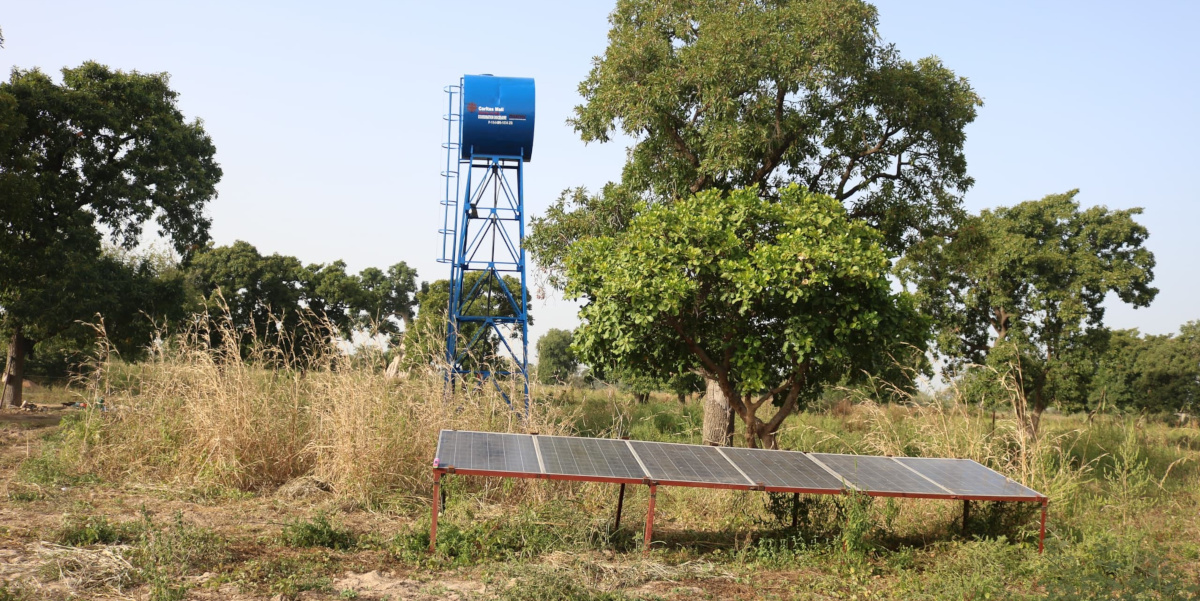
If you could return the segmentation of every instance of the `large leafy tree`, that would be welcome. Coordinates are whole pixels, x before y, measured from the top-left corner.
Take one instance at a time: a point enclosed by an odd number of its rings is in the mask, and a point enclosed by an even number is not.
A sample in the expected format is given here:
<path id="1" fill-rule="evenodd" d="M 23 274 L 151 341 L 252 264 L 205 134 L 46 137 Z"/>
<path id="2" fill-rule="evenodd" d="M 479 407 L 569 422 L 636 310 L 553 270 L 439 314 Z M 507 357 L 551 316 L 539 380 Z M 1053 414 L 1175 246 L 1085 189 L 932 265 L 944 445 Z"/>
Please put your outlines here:
<path id="1" fill-rule="evenodd" d="M 793 186 L 781 190 L 779 201 L 762 199 L 755 188 L 730 192 L 707 191 L 671 204 L 652 207 L 638 215 L 620 236 L 591 238 L 576 245 L 567 257 L 568 295 L 585 301 L 575 344 L 585 361 L 617 370 L 631 367 L 663 379 L 697 369 L 716 382 L 746 426 L 747 444 L 775 447 L 775 435 L 785 418 L 829 383 L 873 369 L 886 360 L 888 350 L 903 344 L 920 344 L 924 337 L 921 322 L 905 295 L 892 292 L 888 279 L 889 256 L 875 230 L 849 217 L 838 200 Z M 772 402 L 779 409 L 768 417 L 758 412 Z"/>
<path id="2" fill-rule="evenodd" d="M 360 289 L 355 308 L 357 326 L 364 331 L 386 335 L 393 345 L 399 344 L 402 324 L 406 330 L 412 326 L 417 307 L 417 271 L 405 263 L 401 262 L 389 267 L 386 271 L 372 267 L 362 270 L 358 277 Z"/>
<path id="3" fill-rule="evenodd" d="M 608 48 L 579 88 L 584 100 L 571 123 L 586 142 L 608 142 L 617 132 L 635 138 L 619 185 L 608 187 L 596 198 L 577 190 L 568 192 L 535 224 L 531 245 L 542 265 L 558 269 L 572 240 L 624 226 L 638 199 L 668 202 L 709 188 L 728 189 L 757 185 L 761 194 L 774 197 L 781 185 L 796 182 L 846 203 L 851 218 L 864 220 L 882 232 L 886 245 L 897 250 L 928 233 L 945 230 L 959 215 L 959 197 L 972 184 L 963 154 L 964 127 L 974 120 L 980 99 L 968 83 L 932 57 L 910 63 L 877 36 L 877 9 L 857 0 L 781 0 L 753 3 L 730 0 L 689 0 L 666 3 L 648 0 L 621 0 L 612 14 Z"/>
<path id="4" fill-rule="evenodd" d="M 585 142 L 607 142 L 620 133 L 634 139 L 620 181 L 592 195 L 581 189 L 568 190 L 533 224 L 529 245 L 536 262 L 548 269 L 551 282 L 563 286 L 563 260 L 577 240 L 622 232 L 634 217 L 640 202 L 670 203 L 703 190 L 756 186 L 761 195 L 775 199 L 782 187 L 795 182 L 845 204 L 849 217 L 876 228 L 884 245 L 896 253 L 927 235 L 950 230 L 960 216 L 960 197 L 972 184 L 963 153 L 966 125 L 974 121 L 981 100 L 968 83 L 932 56 L 912 62 L 879 38 L 877 9 L 860 0 L 771 0 L 760 2 L 733 0 L 620 0 L 612 14 L 608 46 L 579 88 L 584 100 L 571 122 Z M 732 410 L 718 394 L 706 395 L 705 423 L 730 423 Z"/>
<path id="5" fill-rule="evenodd" d="M 1031 431 L 1035 431 L 1040 414 L 1051 404 L 1079 394 L 1084 385 L 1077 367 L 1088 357 L 1095 359 L 1106 338 L 1103 301 L 1108 293 L 1135 307 L 1148 306 L 1158 291 L 1152 287 L 1154 255 L 1143 246 L 1149 232 L 1134 219 L 1141 209 L 1111 210 L 1104 207 L 1081 209 L 1074 191 L 983 212 L 965 221 L 953 235 L 931 238 L 911 249 L 898 266 L 901 279 L 915 289 L 921 308 L 938 323 L 937 349 L 948 358 L 951 371 L 968 364 L 988 365 L 1015 383 L 1019 411 Z"/>
<path id="6" fill-rule="evenodd" d="M 189 266 L 189 277 L 210 308 L 228 312 L 234 327 L 242 338 L 241 345 L 247 349 L 254 336 L 303 358 L 328 344 L 335 335 L 350 340 L 355 330 L 398 338 L 401 324 L 410 319 L 416 302 L 414 298 L 416 271 L 402 262 L 390 267 L 386 272 L 377 268 L 368 268 L 356 275 L 347 273 L 344 261 L 305 265 L 295 257 L 276 254 L 262 255 L 252 244 L 237 240 L 233 245 L 207 248 L 197 254 Z"/>
<path id="7" fill-rule="evenodd" d="M 565 383 L 576 374 L 578 367 L 578 360 L 571 346 L 573 339 L 572 331 L 560 329 L 550 329 L 537 342 L 538 361 L 537 366 L 537 376 L 539 381 L 545 383 Z"/>
<path id="8" fill-rule="evenodd" d="M 37 343 L 72 327 L 77 320 L 93 318 L 101 288 L 94 285 L 103 270 L 102 230 L 119 246 L 129 248 L 137 243 L 146 223 L 152 219 L 181 255 L 187 256 L 207 239 L 208 221 L 203 214 L 204 205 L 215 196 L 221 171 L 214 159 L 215 149 L 199 120 L 187 121 L 177 107 L 177 93 L 169 87 L 168 75 L 118 71 L 90 61 L 75 69 L 63 69 L 61 85 L 40 70 L 14 70 L 8 80 L 0 84 L 0 239 L 0 311 L 9 341 L 4 400 L 20 404 L 24 359 Z"/>
<path id="9" fill-rule="evenodd" d="M 1142 335 L 1136 330 L 1120 330 L 1113 332 L 1090 386 L 1089 405 L 1096 409 L 1114 408 L 1129 411 L 1144 411 L 1157 413 L 1178 412 L 1195 413 L 1200 406 L 1200 322 L 1193 321 L 1182 326 L 1178 335 Z"/>

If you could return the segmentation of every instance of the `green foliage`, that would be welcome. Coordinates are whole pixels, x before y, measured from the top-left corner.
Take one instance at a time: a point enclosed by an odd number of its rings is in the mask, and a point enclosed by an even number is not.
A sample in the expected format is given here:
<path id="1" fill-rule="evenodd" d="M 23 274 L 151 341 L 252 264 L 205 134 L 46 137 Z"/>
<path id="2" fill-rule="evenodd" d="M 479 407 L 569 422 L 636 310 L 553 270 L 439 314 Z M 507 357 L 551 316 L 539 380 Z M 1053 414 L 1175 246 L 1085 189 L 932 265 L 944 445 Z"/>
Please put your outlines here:
<path id="1" fill-rule="evenodd" d="M 177 93 L 168 87 L 168 75 L 116 71 L 90 61 L 77 68 L 63 68 L 61 85 L 39 70 L 14 69 L 8 81 L 0 82 L 0 199 L 0 223 L 6 224 L 0 235 L 0 303 L 1 329 L 13 339 L 15 354 L 12 367 L 19 389 L 26 354 L 40 341 L 57 336 L 100 313 L 124 317 L 163 308 L 153 302 L 174 299 L 180 291 L 174 282 L 159 290 L 152 270 L 108 256 L 102 250 L 102 229 L 125 250 L 137 245 L 145 223 L 154 217 L 160 233 L 172 241 L 177 252 L 186 256 L 207 239 L 208 222 L 202 209 L 215 194 L 221 171 L 214 159 L 215 149 L 199 120 L 187 122 L 177 107 Z M 149 341 L 129 333 L 139 346 Z"/>
<path id="2" fill-rule="evenodd" d="M 1135 307 L 1147 306 L 1158 291 L 1149 285 L 1153 277 L 1154 255 L 1143 246 L 1149 232 L 1133 219 L 1141 209 L 1111 210 L 1100 206 L 1081 210 L 1074 191 L 984 212 L 967 220 L 953 236 L 931 238 L 910 250 L 897 267 L 902 280 L 915 288 L 919 305 L 938 325 L 937 349 L 951 360 L 951 369 L 969 363 L 986 364 L 1013 382 L 1036 416 L 1053 402 L 1079 406 L 1085 400 L 1090 369 L 1105 343 L 1103 298 L 1110 292 Z"/>
<path id="3" fill-rule="evenodd" d="M 55 538 L 59 544 L 70 546 L 86 546 L 100 544 L 104 545 L 121 544 L 129 544 L 138 540 L 142 533 L 137 523 L 112 524 L 104 515 L 69 515 L 64 518 L 63 524 L 55 534 Z"/>
<path id="4" fill-rule="evenodd" d="M 1112 332 L 1105 352 L 1100 358 L 1096 374 L 1091 383 L 1088 400 L 1089 406 L 1097 409 L 1112 408 L 1123 410 L 1154 413 L 1181 412 L 1195 413 L 1200 407 L 1200 322 L 1193 321 L 1182 326 L 1179 335 L 1141 335 L 1135 330 L 1121 330 Z"/>
<path id="5" fill-rule="evenodd" d="M 534 220 L 530 246 L 537 261 L 559 275 L 571 246 L 579 239 L 621 231 L 630 222 L 642 198 L 667 203 L 707 189 L 727 190 L 755 186 L 767 197 L 793 182 L 848 203 L 851 218 L 864 220 L 883 233 L 882 244 L 897 251 L 925 235 L 950 227 L 960 215 L 959 198 L 972 184 L 963 154 L 966 126 L 974 120 L 981 101 L 966 79 L 956 75 L 933 56 L 911 63 L 878 36 L 878 13 L 872 5 L 855 0 L 814 0 L 749 4 L 727 0 L 689 0 L 667 4 L 646 0 L 620 0 L 611 15 L 608 46 L 579 88 L 585 103 L 577 108 L 572 124 L 585 142 L 607 142 L 619 133 L 634 139 L 620 184 L 607 186 L 595 197 L 580 189 L 566 191 L 542 218 Z"/>
<path id="6" fill-rule="evenodd" d="M 149 512 L 143 510 L 141 520 L 136 525 L 142 535 L 132 554 L 133 563 L 140 570 L 141 576 L 148 584 L 151 601 L 183 601 L 190 587 L 186 577 L 192 574 L 213 570 L 232 559 L 225 540 L 210 531 L 188 523 L 183 518 L 182 513 L 176 512 L 171 522 L 164 526 L 157 525 Z"/>
<path id="7" fill-rule="evenodd" d="M 437 537 L 437 554 L 431 559 L 446 567 L 468 566 L 490 561 L 510 562 L 533 558 L 561 547 L 599 548 L 614 543 L 614 534 L 609 531 L 607 523 L 597 523 L 593 514 L 564 501 L 542 504 L 536 511 L 532 508 L 510 512 L 506 515 L 484 519 L 459 510 L 454 504 L 455 495 L 451 495 L 451 506 L 439 522 Z M 429 522 L 424 520 L 413 524 L 412 528 L 396 536 L 390 546 L 393 554 L 406 561 L 421 562 L 429 560 Z M 624 546 L 632 545 L 632 539 L 620 539 Z"/>
<path id="8" fill-rule="evenodd" d="M 655 206 L 641 214 L 618 236 L 589 239 L 574 246 L 567 260 L 568 296 L 585 300 L 575 344 L 583 360 L 611 371 L 628 370 L 662 379 L 699 369 L 717 379 L 740 417 L 751 427 L 751 438 L 768 444 L 785 417 L 828 384 L 883 363 L 889 350 L 908 344 L 920 347 L 924 336 L 923 321 L 912 311 L 906 296 L 893 294 L 887 281 L 888 259 L 874 230 L 848 218 L 840 202 L 793 186 L 784 190 L 779 203 L 763 199 L 752 189 L 729 193 L 705 192 L 669 206 Z M 754 412 L 768 400 L 783 406 L 767 423 L 758 419 Z"/>
<path id="9" fill-rule="evenodd" d="M 285 545 L 297 548 L 320 547 L 337 550 L 345 550 L 354 548 L 358 543 L 358 537 L 354 532 L 331 522 L 326 514 L 320 513 L 310 520 L 298 520 L 292 521 L 285 525 L 281 533 L 281 538 Z"/>
<path id="10" fill-rule="evenodd" d="M 399 335 L 401 323 L 409 323 L 413 314 L 416 271 L 403 263 L 395 264 L 385 272 L 376 268 L 366 268 L 358 275 L 347 274 L 345 262 L 303 265 L 298 258 L 276 254 L 264 257 L 252 244 L 237 240 L 233 245 L 217 247 L 210 245 L 198 253 L 189 266 L 188 279 L 202 296 L 210 311 L 221 313 L 227 308 L 234 327 L 243 334 L 242 347 L 247 349 L 254 337 L 300 356 L 306 356 L 327 345 L 334 335 L 348 340 L 355 328 L 387 335 L 395 342 Z"/>
<path id="11" fill-rule="evenodd" d="M 37 599 L 33 589 L 20 582 L 10 582 L 6 580 L 0 582 L 0 601 L 32 601 Z"/>
<path id="12" fill-rule="evenodd" d="M 330 592 L 333 580 L 326 574 L 328 567 L 328 557 L 285 556 L 254 559 L 241 564 L 231 577 L 244 590 L 265 590 L 285 598 L 294 598 L 300 593 L 307 591 Z"/>
<path id="13" fill-rule="evenodd" d="M 413 327 L 408 329 L 404 338 L 405 351 L 404 362 L 409 368 L 444 359 L 446 349 L 447 321 L 450 299 L 450 280 L 438 280 L 431 283 L 423 283 L 416 296 L 418 311 Z M 517 311 L 491 272 L 470 272 L 466 275 L 460 301 L 460 309 L 464 315 L 506 317 L 516 315 Z M 480 324 L 472 322 L 461 323 L 458 335 L 458 350 L 465 366 L 477 366 L 507 361 L 507 352 L 502 350 L 500 340 L 494 331 L 479 332 Z M 517 277 L 503 276 L 504 287 L 515 295 L 520 295 L 521 283 Z M 528 310 L 531 296 L 527 293 L 524 302 Z M 533 311 L 527 311 L 529 323 L 533 323 Z M 467 343 L 473 340 L 475 344 L 467 348 Z"/>
<path id="14" fill-rule="evenodd" d="M 545 383 L 567 383 L 576 373 L 579 363 L 571 347 L 573 336 L 571 331 L 559 329 L 550 329 L 537 342 L 538 359 L 537 376 L 539 381 Z"/>

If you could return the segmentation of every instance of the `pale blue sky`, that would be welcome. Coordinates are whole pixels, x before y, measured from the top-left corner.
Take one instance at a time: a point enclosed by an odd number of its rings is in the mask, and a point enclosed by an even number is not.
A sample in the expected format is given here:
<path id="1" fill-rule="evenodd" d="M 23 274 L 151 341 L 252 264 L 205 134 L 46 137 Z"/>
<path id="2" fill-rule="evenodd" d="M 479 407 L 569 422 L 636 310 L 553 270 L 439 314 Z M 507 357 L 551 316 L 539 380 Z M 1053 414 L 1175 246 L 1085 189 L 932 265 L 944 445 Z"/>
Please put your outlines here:
<path id="1" fill-rule="evenodd" d="M 436 263 L 445 103 L 442 87 L 467 72 L 532 77 L 537 79 L 537 154 L 526 170 L 527 207 L 539 214 L 565 188 L 582 184 L 594 189 L 619 175 L 625 152 L 622 143 L 585 146 L 565 123 L 578 99 L 576 87 L 605 45 L 610 2 L 277 2 L 176 2 L 0 0 L 1 66 L 56 70 L 92 59 L 120 69 L 170 73 L 186 116 L 202 118 L 216 145 L 225 176 L 209 209 L 218 245 L 244 238 L 265 253 L 292 254 L 309 263 L 345 259 L 352 270 L 407 261 L 425 281 L 447 277 L 447 267 Z M 1196 297 L 1200 295 L 1200 192 L 1191 180 L 1200 136 L 1200 52 L 1191 29 L 1200 18 L 1200 2 L 924 2 L 880 1 L 880 33 L 909 59 L 935 54 L 971 82 L 986 101 L 968 132 L 966 155 L 976 184 L 966 197 L 972 211 L 1081 187 L 1080 202 L 1122 208 L 1140 205 L 1158 263 L 1155 284 L 1162 290 L 1152 307 L 1135 311 L 1111 301 L 1107 323 L 1165 334 L 1200 316 Z M 531 342 L 551 327 L 574 327 L 575 306 L 551 297 L 535 302 Z"/>

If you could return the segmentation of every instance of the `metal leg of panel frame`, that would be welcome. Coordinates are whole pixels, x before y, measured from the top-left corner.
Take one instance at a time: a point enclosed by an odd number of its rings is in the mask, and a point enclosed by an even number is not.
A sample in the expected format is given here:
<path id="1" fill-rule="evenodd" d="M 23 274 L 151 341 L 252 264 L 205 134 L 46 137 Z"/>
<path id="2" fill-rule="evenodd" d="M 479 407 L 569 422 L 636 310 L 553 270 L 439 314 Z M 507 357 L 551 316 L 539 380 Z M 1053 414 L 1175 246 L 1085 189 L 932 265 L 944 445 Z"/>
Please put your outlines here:
<path id="1" fill-rule="evenodd" d="M 434 553 L 436 549 L 437 526 L 439 510 L 439 505 L 441 488 L 440 484 L 441 474 L 435 474 L 433 486 L 432 505 L 429 553 Z"/>
<path id="2" fill-rule="evenodd" d="M 656 485 L 651 484 L 649 488 L 649 499 L 644 537 L 644 545 L 643 554 L 648 555 L 652 539 L 653 523 L 655 509 L 656 491 Z"/>
<path id="3" fill-rule="evenodd" d="M 793 493 L 792 520 L 792 525 L 791 523 L 793 529 L 798 526 L 799 504 L 799 493 Z"/>
<path id="4" fill-rule="evenodd" d="M 1045 528 L 1048 505 L 1048 501 L 1042 501 L 1042 507 L 1039 540 L 1039 544 L 1038 549 L 1040 555 L 1044 550 Z"/>
<path id="5" fill-rule="evenodd" d="M 625 493 L 626 485 L 624 482 L 619 485 L 619 495 L 614 527 L 614 531 L 619 529 L 620 525 L 623 507 L 623 501 Z"/>
<path id="6" fill-rule="evenodd" d="M 966 538 L 968 535 L 968 525 L 970 510 L 970 500 L 963 500 L 962 534 Z"/>

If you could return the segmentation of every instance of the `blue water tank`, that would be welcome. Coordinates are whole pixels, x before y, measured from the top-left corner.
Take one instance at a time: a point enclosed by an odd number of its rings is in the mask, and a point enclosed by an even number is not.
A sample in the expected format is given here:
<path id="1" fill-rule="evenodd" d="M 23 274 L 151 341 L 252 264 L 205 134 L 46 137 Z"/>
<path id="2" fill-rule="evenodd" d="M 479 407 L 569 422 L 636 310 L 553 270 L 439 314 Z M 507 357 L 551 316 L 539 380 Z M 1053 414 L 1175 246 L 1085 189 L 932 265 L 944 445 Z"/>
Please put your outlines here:
<path id="1" fill-rule="evenodd" d="M 498 77 L 489 75 L 464 75 L 462 98 L 461 157 L 466 159 L 473 155 L 522 156 L 525 161 L 530 161 L 533 143 L 535 114 L 535 87 L 533 78 Z"/>

